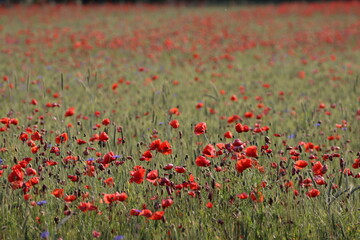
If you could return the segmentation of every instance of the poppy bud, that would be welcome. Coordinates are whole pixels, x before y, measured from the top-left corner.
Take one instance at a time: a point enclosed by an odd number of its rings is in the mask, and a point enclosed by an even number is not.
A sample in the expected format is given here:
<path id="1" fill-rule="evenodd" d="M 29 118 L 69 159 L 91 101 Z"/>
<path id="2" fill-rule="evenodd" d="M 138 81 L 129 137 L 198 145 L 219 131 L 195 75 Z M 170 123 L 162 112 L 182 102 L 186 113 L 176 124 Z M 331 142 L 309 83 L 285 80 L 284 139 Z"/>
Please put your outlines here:
<path id="1" fill-rule="evenodd" d="M 208 197 L 209 201 L 211 202 L 213 199 L 213 192 L 209 192 Z"/>
<path id="2" fill-rule="evenodd" d="M 340 168 L 343 169 L 345 168 L 345 160 L 342 158 L 340 158 Z"/>
<path id="3" fill-rule="evenodd" d="M 323 165 L 322 170 L 321 168 L 321 173 L 324 174 L 327 172 L 328 168 L 328 166 L 327 165 Z"/>

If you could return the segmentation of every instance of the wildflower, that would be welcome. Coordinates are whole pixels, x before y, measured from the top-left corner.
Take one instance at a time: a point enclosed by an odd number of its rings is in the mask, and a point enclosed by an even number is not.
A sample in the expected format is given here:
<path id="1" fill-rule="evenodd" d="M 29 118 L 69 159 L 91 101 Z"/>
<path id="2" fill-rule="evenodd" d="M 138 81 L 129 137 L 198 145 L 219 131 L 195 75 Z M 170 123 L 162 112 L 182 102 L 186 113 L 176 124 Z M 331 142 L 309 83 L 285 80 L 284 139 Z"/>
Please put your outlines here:
<path id="1" fill-rule="evenodd" d="M 299 160 L 297 161 L 296 161 L 294 165 L 296 167 L 294 168 L 301 169 L 305 168 L 308 164 L 306 161 L 302 160 Z"/>
<path id="2" fill-rule="evenodd" d="M 39 207 L 40 206 L 47 204 L 47 201 L 45 200 L 43 200 L 36 203 Z"/>
<path id="3" fill-rule="evenodd" d="M 160 220 L 162 219 L 165 212 L 163 211 L 158 211 L 156 212 L 149 217 L 148 219 L 155 220 Z"/>
<path id="4" fill-rule="evenodd" d="M 73 107 L 69 107 L 71 108 L 68 108 L 64 115 L 66 117 L 73 116 L 75 113 L 75 108 Z"/>
<path id="5" fill-rule="evenodd" d="M 252 166 L 252 160 L 248 158 L 243 158 L 245 159 L 241 159 L 237 161 L 236 166 L 236 170 L 240 173 L 241 173 L 248 168 L 251 168 Z"/>
<path id="6" fill-rule="evenodd" d="M 99 139 L 100 141 L 105 142 L 109 139 L 109 137 L 106 132 L 104 132 L 100 134 Z"/>
<path id="7" fill-rule="evenodd" d="M 158 148 L 157 151 L 165 155 L 168 155 L 172 153 L 172 148 L 169 142 L 165 141 L 161 143 Z"/>
<path id="8" fill-rule="evenodd" d="M 42 232 L 40 234 L 40 238 L 47 239 L 50 235 L 51 234 L 47 231 Z"/>
<path id="9" fill-rule="evenodd" d="M 249 198 L 249 195 L 248 194 L 244 192 L 245 193 L 238 194 L 237 197 L 241 199 L 245 199 Z"/>
<path id="10" fill-rule="evenodd" d="M 114 240 L 120 240 L 124 239 L 124 235 L 118 235 L 114 237 Z"/>
<path id="11" fill-rule="evenodd" d="M 229 131 L 227 131 L 224 135 L 225 138 L 232 138 L 233 136 L 231 132 Z"/>
<path id="12" fill-rule="evenodd" d="M 202 122 L 198 124 L 195 126 L 194 132 L 196 135 L 200 135 L 206 133 L 206 131 L 207 127 L 205 122 Z"/>
<path id="13" fill-rule="evenodd" d="M 64 189 L 54 189 L 52 193 L 56 198 L 61 198 L 64 194 Z"/>
<path id="14" fill-rule="evenodd" d="M 179 128 L 180 124 L 179 126 L 179 121 L 177 120 L 173 120 L 169 122 L 169 124 L 171 127 L 177 129 L 175 128 Z"/>
<path id="15" fill-rule="evenodd" d="M 55 142 L 58 144 L 64 143 L 68 140 L 68 136 L 67 133 L 62 133 L 62 134 L 58 136 L 55 138 Z"/>
<path id="16" fill-rule="evenodd" d="M 209 144 L 203 149 L 202 154 L 203 154 L 207 157 L 211 157 L 211 158 L 215 157 L 216 153 L 215 147 L 213 145 Z"/>
<path id="17" fill-rule="evenodd" d="M 307 196 L 312 198 L 315 197 L 319 196 L 320 195 L 320 191 L 316 189 L 312 189 L 306 193 Z"/>
<path id="18" fill-rule="evenodd" d="M 130 183 L 134 182 L 138 184 L 142 183 L 144 180 L 144 178 L 146 170 L 141 166 L 136 166 L 132 169 L 134 169 L 134 171 L 130 171 L 131 179 L 130 178 Z"/>
<path id="19" fill-rule="evenodd" d="M 245 151 L 247 157 L 252 157 L 256 158 L 258 157 L 258 153 L 257 148 L 256 146 L 250 146 L 246 148 Z"/>
<path id="20" fill-rule="evenodd" d="M 205 167 L 210 166 L 210 164 L 211 162 L 203 156 L 198 156 L 200 157 L 197 157 L 195 162 L 197 166 L 201 167 Z"/>
<path id="21" fill-rule="evenodd" d="M 101 235 L 101 233 L 94 230 L 93 229 L 92 234 L 94 238 L 99 238 Z"/>

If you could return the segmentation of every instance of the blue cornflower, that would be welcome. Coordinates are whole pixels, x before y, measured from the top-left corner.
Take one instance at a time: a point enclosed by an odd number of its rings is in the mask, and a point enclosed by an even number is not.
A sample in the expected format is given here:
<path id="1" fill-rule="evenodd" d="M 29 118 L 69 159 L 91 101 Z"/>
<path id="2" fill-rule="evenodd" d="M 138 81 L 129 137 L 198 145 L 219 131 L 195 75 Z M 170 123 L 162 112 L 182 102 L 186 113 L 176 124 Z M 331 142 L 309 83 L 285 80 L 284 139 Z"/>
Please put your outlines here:
<path id="1" fill-rule="evenodd" d="M 114 240 L 120 240 L 124 239 L 124 235 L 118 235 L 114 237 Z"/>
<path id="2" fill-rule="evenodd" d="M 47 201 L 45 200 L 43 200 L 36 203 L 36 204 L 40 206 L 45 205 L 43 204 L 47 204 Z"/>
<path id="3" fill-rule="evenodd" d="M 0 164 L 3 164 L 3 159 L 0 158 Z"/>
<path id="4" fill-rule="evenodd" d="M 287 137 L 289 138 L 295 138 L 296 136 L 296 134 L 292 134 Z"/>
<path id="5" fill-rule="evenodd" d="M 46 239 L 47 238 L 51 235 L 50 234 L 48 231 L 45 231 L 40 234 L 40 238 Z"/>

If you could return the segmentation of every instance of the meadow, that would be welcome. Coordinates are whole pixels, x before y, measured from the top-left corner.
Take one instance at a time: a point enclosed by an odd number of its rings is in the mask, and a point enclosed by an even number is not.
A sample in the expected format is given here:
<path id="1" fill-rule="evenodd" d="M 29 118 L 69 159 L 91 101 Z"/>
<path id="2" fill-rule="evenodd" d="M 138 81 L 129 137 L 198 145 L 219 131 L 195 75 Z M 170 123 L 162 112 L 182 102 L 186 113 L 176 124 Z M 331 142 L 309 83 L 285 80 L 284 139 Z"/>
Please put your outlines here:
<path id="1" fill-rule="evenodd" d="M 195 7 L 156 5 L 41 5 L 4 7 L 0 8 L 0 225 L 0 239 L 318 239 L 358 239 L 360 233 L 360 2 L 329 2 L 325 3 L 243 6 Z"/>

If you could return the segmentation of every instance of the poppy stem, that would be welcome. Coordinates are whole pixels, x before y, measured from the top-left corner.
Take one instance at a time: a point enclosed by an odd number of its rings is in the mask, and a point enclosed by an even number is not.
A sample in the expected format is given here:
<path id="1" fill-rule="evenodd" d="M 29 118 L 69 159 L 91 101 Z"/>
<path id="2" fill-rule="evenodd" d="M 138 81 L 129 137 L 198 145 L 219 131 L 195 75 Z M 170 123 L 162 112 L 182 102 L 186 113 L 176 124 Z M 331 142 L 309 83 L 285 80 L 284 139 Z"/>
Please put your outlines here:
<path id="1" fill-rule="evenodd" d="M 210 144 L 210 142 L 206 135 L 206 133 L 203 134 L 208 144 Z"/>

